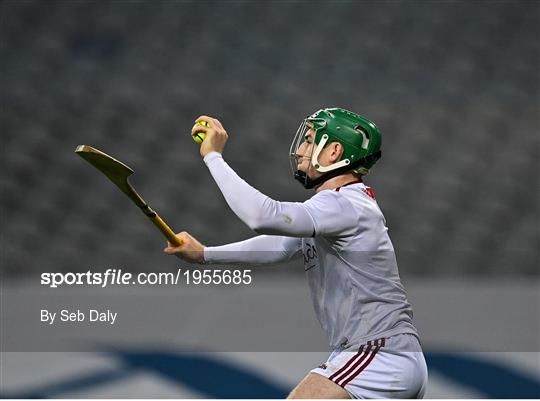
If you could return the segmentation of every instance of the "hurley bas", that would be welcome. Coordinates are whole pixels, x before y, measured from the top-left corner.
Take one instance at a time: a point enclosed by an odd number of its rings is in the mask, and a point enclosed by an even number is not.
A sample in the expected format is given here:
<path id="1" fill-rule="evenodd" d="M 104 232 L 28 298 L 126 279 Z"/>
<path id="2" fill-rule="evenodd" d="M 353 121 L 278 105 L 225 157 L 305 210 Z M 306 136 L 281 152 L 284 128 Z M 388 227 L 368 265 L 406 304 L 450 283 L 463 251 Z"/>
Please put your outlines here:
<path id="1" fill-rule="evenodd" d="M 66 309 L 63 309 L 59 312 L 51 312 L 45 309 L 41 309 L 40 314 L 41 322 L 46 322 L 52 325 L 57 321 L 64 322 L 84 322 L 86 321 L 94 323 L 108 323 L 114 326 L 118 313 L 116 312 L 112 312 L 108 309 L 101 311 L 95 309 L 91 309 L 85 313 L 78 309 L 75 311 L 70 311 Z"/>

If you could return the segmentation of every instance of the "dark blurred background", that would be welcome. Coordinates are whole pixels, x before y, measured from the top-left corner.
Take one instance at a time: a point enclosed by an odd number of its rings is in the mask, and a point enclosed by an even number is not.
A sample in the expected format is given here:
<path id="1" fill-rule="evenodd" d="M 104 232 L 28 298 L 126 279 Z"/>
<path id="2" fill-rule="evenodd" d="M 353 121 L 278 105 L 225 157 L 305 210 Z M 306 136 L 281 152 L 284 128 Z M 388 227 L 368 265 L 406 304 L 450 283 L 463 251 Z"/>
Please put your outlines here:
<path id="1" fill-rule="evenodd" d="M 131 182 L 176 231 L 187 230 L 207 244 L 221 244 L 250 237 L 252 233 L 230 212 L 205 167 L 189 134 L 194 119 L 203 113 L 219 118 L 231 135 L 224 157 L 247 181 L 276 200 L 303 200 L 311 195 L 292 180 L 288 167 L 288 146 L 302 118 L 322 107 L 341 106 L 373 119 L 383 131 L 383 157 L 366 181 L 376 192 L 398 254 L 402 274 L 507 274 L 538 275 L 539 235 L 539 7 L 536 1 L 419 2 L 415 1 L 192 1 L 21 1 L 0 2 L 2 181 L 2 269 L 10 276 L 32 271 L 85 270 L 90 266 L 126 266 L 133 270 L 173 268 L 174 263 L 160 254 L 164 242 L 134 206 L 101 175 L 72 152 L 81 142 L 100 148 L 130 165 L 137 172 Z"/>
<path id="2" fill-rule="evenodd" d="M 540 4 L 534 1 L 0 1 L 1 268 L 0 393 L 3 397 L 134 398 L 198 398 L 282 397 L 313 367 L 327 359 L 326 345 L 304 352 L 292 342 L 282 355 L 275 352 L 199 353 L 221 350 L 212 336 L 242 340 L 258 330 L 271 334 L 274 327 L 286 339 L 307 329 L 310 341 L 323 336 L 313 315 L 300 264 L 289 264 L 245 288 L 155 287 L 51 289 L 38 284 L 40 272 L 69 272 L 121 268 L 127 271 L 173 271 L 181 262 L 161 253 L 166 241 L 127 198 L 100 173 L 73 153 L 77 144 L 92 144 L 134 168 L 133 185 L 176 231 L 186 230 L 211 246 L 254 236 L 230 211 L 204 165 L 188 132 L 201 113 L 219 117 L 231 136 L 223 156 L 251 184 L 275 199 L 301 201 L 312 195 L 292 179 L 288 164 L 288 147 L 302 119 L 319 108 L 337 106 L 353 110 L 377 122 L 383 134 L 383 157 L 367 178 L 386 217 L 430 369 L 429 398 L 540 397 L 539 183 L 540 137 Z M 100 336 L 85 326 L 66 328 L 58 337 L 39 320 L 39 310 L 55 302 L 75 308 L 96 304 L 121 310 L 121 322 Z M 58 342 L 94 347 L 95 353 L 29 352 L 50 350 L 40 346 L 49 337 Z M 259 315 L 259 320 L 245 320 L 242 310 Z M 272 298 L 288 305 L 273 309 Z M 201 382 L 202 375 L 216 382 Z M 186 338 L 196 338 L 195 348 Z"/>

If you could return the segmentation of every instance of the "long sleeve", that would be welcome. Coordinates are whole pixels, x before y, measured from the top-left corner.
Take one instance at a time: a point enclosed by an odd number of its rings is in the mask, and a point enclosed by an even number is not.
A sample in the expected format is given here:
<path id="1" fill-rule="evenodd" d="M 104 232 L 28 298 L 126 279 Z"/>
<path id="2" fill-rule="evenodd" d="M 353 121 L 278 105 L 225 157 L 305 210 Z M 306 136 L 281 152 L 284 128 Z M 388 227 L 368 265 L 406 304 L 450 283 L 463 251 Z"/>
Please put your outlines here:
<path id="1" fill-rule="evenodd" d="M 204 258 L 206 263 L 228 263 L 237 264 L 241 263 L 258 264 L 267 264 L 280 262 L 289 260 L 300 254 L 302 238 L 278 236 L 261 235 L 250 239 L 221 246 L 211 247 L 205 247 L 204 252 Z"/>
<path id="2" fill-rule="evenodd" d="M 225 162 L 220 153 L 212 152 L 205 156 L 204 160 L 230 208 L 246 225 L 259 234 L 284 235 L 298 237 L 309 237 L 314 235 L 315 231 L 314 222 L 303 203 L 291 202 L 282 202 L 276 201 L 263 194 L 251 186 L 237 175 L 235 171 Z"/>

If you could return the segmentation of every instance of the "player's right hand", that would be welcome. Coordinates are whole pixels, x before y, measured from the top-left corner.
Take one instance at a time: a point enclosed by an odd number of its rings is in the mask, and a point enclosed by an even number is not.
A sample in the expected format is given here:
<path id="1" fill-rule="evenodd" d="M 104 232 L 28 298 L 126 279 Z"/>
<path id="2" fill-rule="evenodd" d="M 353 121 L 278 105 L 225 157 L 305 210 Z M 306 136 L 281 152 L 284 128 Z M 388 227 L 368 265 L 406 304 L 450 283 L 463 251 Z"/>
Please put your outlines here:
<path id="1" fill-rule="evenodd" d="M 167 246 L 164 250 L 164 252 L 171 255 L 175 255 L 188 262 L 193 263 L 204 263 L 204 245 L 202 244 L 196 239 L 187 232 L 181 232 L 176 235 L 182 245 L 176 246 L 168 242 Z"/>
<path id="2" fill-rule="evenodd" d="M 192 135 L 198 132 L 203 132 L 207 135 L 200 147 L 200 153 L 203 158 L 209 153 L 214 151 L 220 153 L 222 153 L 228 138 L 228 134 L 219 120 L 204 115 L 197 118 L 195 122 L 205 121 L 210 125 L 208 126 L 194 125 L 192 129 Z"/>

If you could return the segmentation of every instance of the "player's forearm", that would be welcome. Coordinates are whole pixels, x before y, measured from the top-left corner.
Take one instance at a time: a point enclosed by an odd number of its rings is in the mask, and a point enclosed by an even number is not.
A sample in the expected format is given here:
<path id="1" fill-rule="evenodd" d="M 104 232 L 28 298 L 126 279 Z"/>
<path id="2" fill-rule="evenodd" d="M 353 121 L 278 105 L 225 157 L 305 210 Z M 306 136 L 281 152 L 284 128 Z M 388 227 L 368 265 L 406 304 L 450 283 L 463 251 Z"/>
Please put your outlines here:
<path id="1" fill-rule="evenodd" d="M 205 157 L 204 160 L 230 208 L 241 220 L 253 230 L 257 230 L 260 221 L 263 217 L 263 210 L 269 207 L 273 200 L 269 198 L 251 186 L 236 174 L 236 173 L 223 159 L 220 153 L 212 152 Z"/>
<path id="2" fill-rule="evenodd" d="M 215 151 L 205 156 L 204 160 L 229 206 L 238 217 L 253 230 L 261 234 L 282 235 L 304 237 L 313 235 L 314 229 L 313 221 L 301 204 L 289 202 L 278 202 L 263 194 L 251 186 L 238 176 L 234 170 L 225 162 L 220 154 Z"/>
<path id="3" fill-rule="evenodd" d="M 244 263 L 252 265 L 277 263 L 289 260 L 299 254 L 301 247 L 301 239 L 292 237 L 272 236 L 262 235 L 250 239 L 221 246 L 209 247 L 204 247 L 204 259 L 206 263 L 215 263 L 240 264 Z"/>

